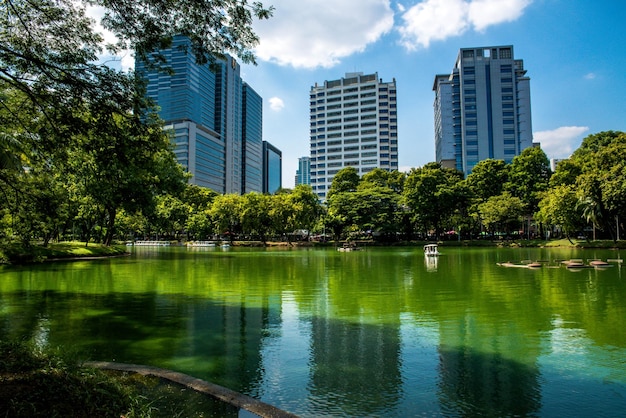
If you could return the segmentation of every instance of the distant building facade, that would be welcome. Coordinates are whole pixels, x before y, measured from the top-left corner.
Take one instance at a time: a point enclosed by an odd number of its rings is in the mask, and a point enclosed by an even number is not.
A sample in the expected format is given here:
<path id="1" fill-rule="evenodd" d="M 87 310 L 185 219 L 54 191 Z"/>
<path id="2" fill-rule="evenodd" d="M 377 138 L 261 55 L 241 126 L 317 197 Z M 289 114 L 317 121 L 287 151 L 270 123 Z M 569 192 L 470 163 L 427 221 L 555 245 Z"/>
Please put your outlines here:
<path id="1" fill-rule="evenodd" d="M 251 191 L 262 192 L 262 99 L 240 78 L 240 66 L 234 58 L 226 56 L 225 60 L 217 60 L 213 66 L 197 64 L 194 54 L 188 51 L 189 41 L 186 37 L 176 36 L 171 47 L 160 51 L 174 72 L 168 73 L 151 68 L 139 59 L 135 64 L 136 72 L 147 80 L 147 94 L 160 108 L 159 115 L 165 122 L 165 128 L 173 131 L 175 152 L 178 161 L 192 176 L 190 183 L 210 188 L 219 193 L 243 193 Z"/>
<path id="2" fill-rule="evenodd" d="M 310 146 L 311 186 L 320 199 L 324 199 L 334 176 L 341 169 L 350 166 L 355 167 L 361 176 L 377 167 L 390 171 L 398 169 L 397 100 L 396 81 L 384 82 L 379 78 L 377 73 L 365 75 L 359 72 L 346 74 L 344 78 L 324 82 L 321 86 L 316 83 L 310 90 Z"/>
<path id="3" fill-rule="evenodd" d="M 263 151 L 262 128 L 262 110 L 263 102 L 261 97 L 245 82 L 243 85 L 243 158 L 242 162 L 244 170 L 243 175 L 242 194 L 250 192 L 261 192 L 263 188 Z"/>
<path id="4" fill-rule="evenodd" d="M 512 45 L 470 48 L 461 48 L 451 74 L 436 74 L 433 87 L 435 93 L 434 108 L 434 125 L 436 161 L 446 167 L 458 169 L 467 175 L 478 162 L 488 158 L 501 159 L 509 163 L 526 148 L 532 146 L 532 133 L 530 87 L 530 80 L 526 75 L 523 60 L 515 59 Z"/>
<path id="5" fill-rule="evenodd" d="M 310 170 L 311 165 L 310 162 L 310 157 L 305 157 L 299 158 L 298 163 L 298 168 L 296 172 L 295 181 L 295 185 L 303 184 L 306 185 L 311 185 Z"/>
<path id="6" fill-rule="evenodd" d="M 277 148 L 268 142 L 263 140 L 263 177 L 264 181 L 263 186 L 263 193 L 273 194 L 277 191 L 282 188 L 282 152 Z"/>

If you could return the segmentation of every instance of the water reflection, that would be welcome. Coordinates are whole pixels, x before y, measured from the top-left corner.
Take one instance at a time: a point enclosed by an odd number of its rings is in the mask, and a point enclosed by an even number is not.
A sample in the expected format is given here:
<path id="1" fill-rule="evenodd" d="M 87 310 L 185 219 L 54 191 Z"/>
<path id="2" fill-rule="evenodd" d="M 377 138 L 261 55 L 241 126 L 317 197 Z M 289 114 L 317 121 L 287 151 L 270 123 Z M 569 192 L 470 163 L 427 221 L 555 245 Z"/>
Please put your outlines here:
<path id="1" fill-rule="evenodd" d="M 379 325 L 377 326 L 339 321 L 321 317 L 312 319 L 310 381 L 308 386 L 311 394 L 317 401 L 311 413 L 315 415 L 350 416 L 379 416 L 396 408 L 402 388 L 399 330 L 395 327 Z"/>
<path id="2" fill-rule="evenodd" d="M 541 395 L 539 380 L 540 374 L 537 366 L 524 364 L 511 359 L 504 358 L 501 354 L 478 352 L 470 347 L 454 347 L 440 346 L 439 384 L 439 397 L 444 414 L 448 416 L 537 416 L 541 406 Z"/>
<path id="3" fill-rule="evenodd" d="M 426 271 L 431 272 L 436 272 L 438 268 L 438 265 L 439 257 L 424 257 L 424 263 L 426 267 Z"/>
<path id="4" fill-rule="evenodd" d="M 1 269 L 0 274 L 0 336 L 32 339 L 42 345 L 71 347 L 94 359 L 141 363 L 170 368 L 241 391 L 303 416 L 391 416 L 424 415 L 469 416 L 533 416 L 574 415 L 580 410 L 595 416 L 600 408 L 606 417 L 626 409 L 626 285 L 621 278 L 619 266 L 605 271 L 590 269 L 574 273 L 561 268 L 535 270 L 499 268 L 497 260 L 577 258 L 575 253 L 547 254 L 539 250 L 447 249 L 434 269 L 426 263 L 420 249 L 372 249 L 351 253 L 331 251 L 243 251 L 233 247 L 230 251 L 140 250 L 134 257 L 93 263 L 84 262 Z M 608 259 L 607 253 L 587 256 Z"/>

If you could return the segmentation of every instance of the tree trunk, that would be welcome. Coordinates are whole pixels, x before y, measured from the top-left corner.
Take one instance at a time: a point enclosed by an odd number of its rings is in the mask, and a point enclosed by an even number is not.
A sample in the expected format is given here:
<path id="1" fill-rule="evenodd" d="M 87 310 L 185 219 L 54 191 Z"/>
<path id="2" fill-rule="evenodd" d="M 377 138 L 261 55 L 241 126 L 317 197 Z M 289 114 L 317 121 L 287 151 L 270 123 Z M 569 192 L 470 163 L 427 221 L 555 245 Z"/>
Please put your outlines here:
<path id="1" fill-rule="evenodd" d="M 106 211 L 108 212 L 108 216 L 107 229 L 104 240 L 104 245 L 109 247 L 112 243 L 113 238 L 114 234 L 115 219 L 116 215 L 116 209 L 114 208 L 110 208 Z"/>

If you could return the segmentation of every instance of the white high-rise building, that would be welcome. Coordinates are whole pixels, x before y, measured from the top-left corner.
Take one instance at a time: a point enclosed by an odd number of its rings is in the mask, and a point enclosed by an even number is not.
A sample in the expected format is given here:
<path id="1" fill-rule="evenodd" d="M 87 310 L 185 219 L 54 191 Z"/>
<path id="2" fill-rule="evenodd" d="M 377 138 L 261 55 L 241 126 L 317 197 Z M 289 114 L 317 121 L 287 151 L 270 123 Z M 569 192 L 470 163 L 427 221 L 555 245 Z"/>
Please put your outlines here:
<path id="1" fill-rule="evenodd" d="M 456 168 L 467 175 L 479 161 L 490 158 L 503 160 L 508 163 L 524 149 L 532 146 L 532 131 L 530 97 L 530 80 L 526 75 L 523 60 L 514 59 L 513 46 L 503 46 L 464 48 L 460 50 L 454 67 L 450 74 L 436 76 L 433 88 L 435 92 L 434 110 L 436 161 L 449 168 Z"/>
<path id="2" fill-rule="evenodd" d="M 390 171 L 398 169 L 397 106 L 396 81 L 384 82 L 379 78 L 377 73 L 365 75 L 360 73 L 346 73 L 344 78 L 325 82 L 321 85 L 315 84 L 310 91 L 310 144 L 311 186 L 320 199 L 324 199 L 335 174 L 344 167 L 354 166 L 361 176 L 377 167 Z"/>

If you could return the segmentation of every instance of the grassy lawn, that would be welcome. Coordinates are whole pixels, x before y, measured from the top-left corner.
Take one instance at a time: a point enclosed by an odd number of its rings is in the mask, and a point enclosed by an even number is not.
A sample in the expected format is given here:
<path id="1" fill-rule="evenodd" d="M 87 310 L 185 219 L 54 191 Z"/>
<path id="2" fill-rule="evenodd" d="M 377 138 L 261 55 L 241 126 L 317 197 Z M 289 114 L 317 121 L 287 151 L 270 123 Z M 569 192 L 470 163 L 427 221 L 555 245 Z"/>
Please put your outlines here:
<path id="1" fill-rule="evenodd" d="M 235 418 L 239 416 L 239 409 L 225 402 L 163 379 L 133 373 L 106 371 L 82 366 L 77 354 L 69 350 L 43 350 L 25 342 L 0 340 L 0 417 L 39 417 L 120 418 L 147 417 L 151 418 L 198 417 Z"/>
<path id="2" fill-rule="evenodd" d="M 113 378 L 98 370 L 80 368 L 76 362 L 66 360 L 59 355 L 45 353 L 24 343 L 0 341 L 0 416 L 31 417 L 114 417 L 149 416 L 149 408 L 141 404 L 141 400 L 133 395 L 132 386 L 127 382 Z"/>
<path id="3" fill-rule="evenodd" d="M 12 264 L 21 263 L 40 262 L 52 259 L 63 259 L 81 257 L 97 257 L 118 256 L 126 253 L 126 248 L 122 245 L 107 246 L 92 243 L 86 246 L 84 242 L 68 242 L 52 243 L 45 247 L 35 244 L 27 246 L 21 243 L 15 242 L 0 243 L 0 263 L 8 263 Z"/>

